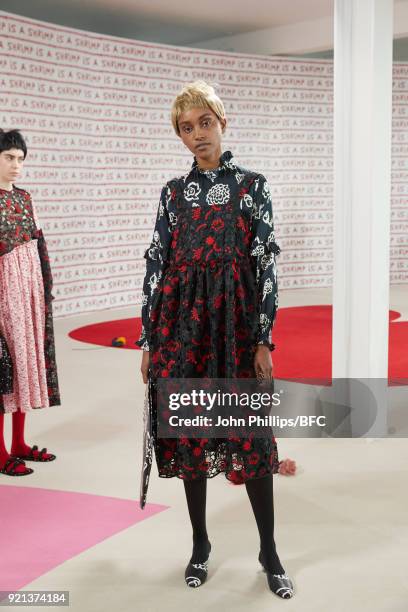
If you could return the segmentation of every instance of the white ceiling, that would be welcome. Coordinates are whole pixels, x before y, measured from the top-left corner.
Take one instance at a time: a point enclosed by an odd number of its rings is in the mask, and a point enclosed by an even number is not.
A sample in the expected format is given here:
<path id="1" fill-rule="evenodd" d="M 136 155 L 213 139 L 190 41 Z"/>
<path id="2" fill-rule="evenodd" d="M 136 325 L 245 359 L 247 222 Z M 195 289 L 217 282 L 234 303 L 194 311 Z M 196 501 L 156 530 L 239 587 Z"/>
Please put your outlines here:
<path id="1" fill-rule="evenodd" d="M 148 41 L 187 45 L 214 38 L 329 16 L 333 13 L 333 0 L 242 0 L 205 0 L 198 2 L 186 0 L 1 0 L 1 8 L 5 11 L 38 19 L 87 30 Z"/>
<path id="2" fill-rule="evenodd" d="M 128 12 L 136 17 L 141 16 L 146 18 L 165 19 L 172 21 L 178 21 L 192 25 L 199 23 L 204 27 L 217 30 L 221 29 L 236 33 L 265 28 L 270 26 L 285 25 L 298 21 L 302 21 L 331 15 L 333 11 L 333 0 L 256 0 L 251 3 L 246 0 L 206 0 L 202 2 L 192 2 L 184 0 L 157 0 L 153 2 L 149 0 L 121 0 L 120 5 L 121 12 Z M 116 4 L 111 0 L 87 0 L 86 5 L 102 8 L 112 7 Z"/>
<path id="3" fill-rule="evenodd" d="M 334 7 L 334 0 L 251 0 L 203 0 L 199 2 L 188 0 L 1 0 L 0 7 L 4 11 L 66 26 L 106 34 L 151 42 L 199 47 L 201 42 L 263 29 L 333 17 Z M 408 61 L 408 42 L 406 38 L 401 38 L 394 41 L 394 60 Z M 330 48 L 319 52 L 306 54 L 311 57 L 332 57 L 333 53 Z M 405 4 L 408 0 L 398 0 L 398 4 Z M 217 49 L 216 40 L 213 48 Z M 212 48 L 210 43 L 206 48 Z"/>

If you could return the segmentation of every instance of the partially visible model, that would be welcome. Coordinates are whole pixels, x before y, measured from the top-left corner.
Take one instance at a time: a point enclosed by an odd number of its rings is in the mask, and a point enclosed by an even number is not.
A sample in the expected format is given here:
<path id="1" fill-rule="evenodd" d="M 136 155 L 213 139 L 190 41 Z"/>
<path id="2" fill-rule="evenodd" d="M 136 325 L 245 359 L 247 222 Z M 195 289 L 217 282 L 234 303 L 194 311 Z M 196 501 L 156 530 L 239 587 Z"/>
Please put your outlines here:
<path id="1" fill-rule="evenodd" d="M 25 442 L 25 415 L 33 410 L 60 404 L 57 371 L 55 357 L 52 311 L 52 280 L 46 243 L 36 215 L 31 195 L 26 191 L 13 185 L 22 169 L 27 153 L 27 148 L 24 138 L 18 130 L 0 131 L 0 473 L 10 476 L 22 476 L 30 474 L 34 471 L 25 465 L 25 461 L 48 462 L 57 458 L 44 448 L 40 451 L 37 445 L 30 446 Z M 4 438 L 4 413 L 12 413 L 12 442 L 10 452 L 6 449 Z"/>

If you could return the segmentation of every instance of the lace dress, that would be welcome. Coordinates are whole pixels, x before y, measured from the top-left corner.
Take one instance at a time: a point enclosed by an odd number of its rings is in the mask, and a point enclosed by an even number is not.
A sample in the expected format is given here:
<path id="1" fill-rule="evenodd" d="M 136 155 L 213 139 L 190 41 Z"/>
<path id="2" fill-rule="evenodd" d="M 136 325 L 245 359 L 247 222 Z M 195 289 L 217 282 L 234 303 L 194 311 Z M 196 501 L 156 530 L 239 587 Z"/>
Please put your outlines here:
<path id="1" fill-rule="evenodd" d="M 60 403 L 54 345 L 51 300 L 52 281 L 45 241 L 37 222 L 30 193 L 14 187 L 11 191 L 0 189 L 0 412 L 26 412 L 36 408 L 43 408 Z"/>
<path id="2" fill-rule="evenodd" d="M 152 423 L 156 422 L 155 384 L 160 377 L 191 378 L 255 378 L 254 355 L 257 344 L 266 344 L 273 348 L 270 336 L 278 305 L 278 293 L 275 255 L 281 251 L 274 238 L 271 194 L 264 175 L 254 173 L 235 164 L 229 150 L 220 157 L 220 165 L 216 170 L 200 171 L 195 158 L 190 172 L 185 176 L 169 181 L 162 190 L 152 242 L 145 254 L 147 266 L 143 289 L 142 332 L 137 344 L 144 350 L 150 350 L 149 382 L 151 389 Z M 275 437 L 268 438 L 200 439 L 172 439 L 158 438 L 153 427 L 153 441 L 159 476 L 192 479 L 204 476 L 213 477 L 223 471 L 227 479 L 237 484 L 278 471 L 279 463 Z"/>

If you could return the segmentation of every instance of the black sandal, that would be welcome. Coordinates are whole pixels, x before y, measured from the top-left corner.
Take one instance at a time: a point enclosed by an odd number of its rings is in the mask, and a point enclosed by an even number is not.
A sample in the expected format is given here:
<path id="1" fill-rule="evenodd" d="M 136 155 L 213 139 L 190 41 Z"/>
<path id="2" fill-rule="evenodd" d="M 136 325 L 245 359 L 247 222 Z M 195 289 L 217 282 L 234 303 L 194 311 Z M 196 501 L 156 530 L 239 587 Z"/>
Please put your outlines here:
<path id="1" fill-rule="evenodd" d="M 18 458 L 13 457 L 9 457 L 6 462 L 2 469 L 0 469 L 0 473 L 10 476 L 23 476 L 28 475 L 34 472 L 34 470 L 30 468 L 26 468 L 25 472 L 17 472 L 16 469 L 19 465 L 23 465 L 25 468 L 25 462 Z"/>
<path id="2" fill-rule="evenodd" d="M 44 462 L 48 462 L 52 461 L 56 459 L 56 455 L 50 453 L 50 457 L 44 458 L 44 455 L 47 454 L 47 448 L 44 448 L 40 451 L 38 451 L 38 447 L 39 446 L 35 445 L 30 449 L 30 453 L 26 455 L 12 455 L 12 457 L 16 457 L 25 461 Z M 37 454 L 35 456 L 34 454 L 37 450 Z"/>
<path id="3" fill-rule="evenodd" d="M 292 581 L 286 573 L 282 574 L 273 574 L 267 570 L 263 563 L 263 555 L 260 551 L 258 559 L 263 568 L 263 570 L 266 574 L 268 583 L 270 590 L 278 596 L 282 598 L 292 598 L 294 594 L 294 587 Z"/>
<path id="4" fill-rule="evenodd" d="M 209 554 L 211 550 L 211 545 L 209 541 L 208 546 L 208 555 L 206 561 L 193 563 L 190 561 L 185 571 L 185 578 L 186 584 L 190 587 L 195 588 L 201 586 L 206 581 L 208 574 L 208 568 Z"/>

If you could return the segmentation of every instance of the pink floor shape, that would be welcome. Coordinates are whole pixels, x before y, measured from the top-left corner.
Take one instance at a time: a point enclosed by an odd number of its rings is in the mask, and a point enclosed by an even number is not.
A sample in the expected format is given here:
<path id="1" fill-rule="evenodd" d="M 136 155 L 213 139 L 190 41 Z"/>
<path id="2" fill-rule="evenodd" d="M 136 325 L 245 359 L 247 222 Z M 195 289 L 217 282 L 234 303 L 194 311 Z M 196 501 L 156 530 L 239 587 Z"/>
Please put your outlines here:
<path id="1" fill-rule="evenodd" d="M 111 536 L 168 508 L 168 506 L 148 503 L 143 511 L 137 501 L 87 494 L 37 488 L 2 485 L 0 489 L 0 506 L 1 510 L 0 531 L 0 591 L 18 590 L 57 566 Z"/>

